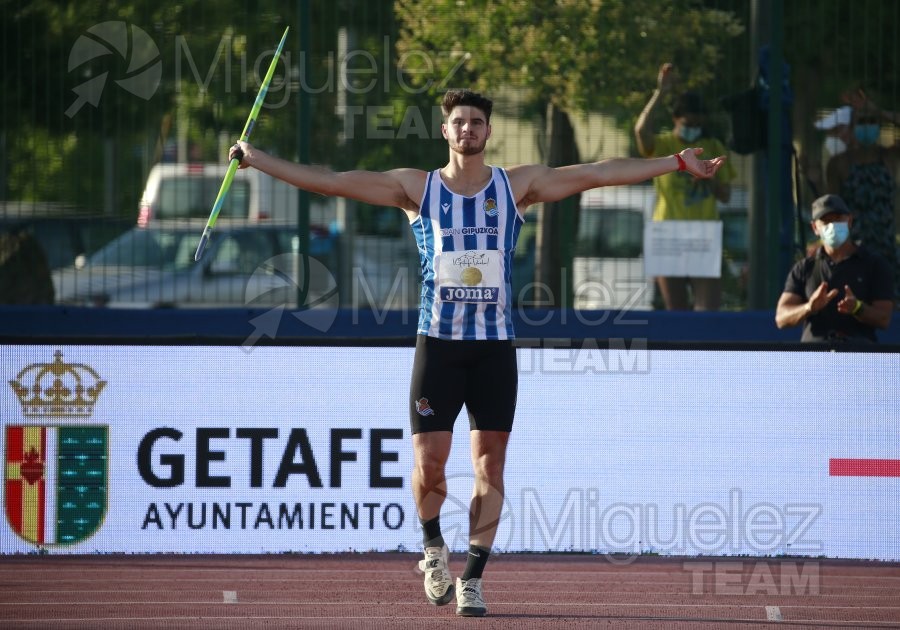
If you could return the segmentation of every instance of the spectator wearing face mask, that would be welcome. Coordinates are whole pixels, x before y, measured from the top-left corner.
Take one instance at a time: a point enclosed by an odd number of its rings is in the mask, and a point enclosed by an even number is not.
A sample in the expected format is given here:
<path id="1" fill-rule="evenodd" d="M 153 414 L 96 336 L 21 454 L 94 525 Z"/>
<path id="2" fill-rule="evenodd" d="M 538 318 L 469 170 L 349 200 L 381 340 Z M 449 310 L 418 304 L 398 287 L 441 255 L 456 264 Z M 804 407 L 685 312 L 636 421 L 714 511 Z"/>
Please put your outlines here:
<path id="1" fill-rule="evenodd" d="M 639 151 L 643 157 L 654 157 L 673 154 L 689 147 L 703 147 L 703 155 L 727 155 L 727 149 L 721 141 L 711 136 L 706 129 L 707 109 L 698 93 L 689 91 L 680 94 L 675 98 L 672 110 L 672 130 L 656 132 L 655 122 L 664 102 L 670 98 L 677 82 L 675 67 L 670 63 L 664 63 L 659 70 L 656 89 L 638 118 L 634 130 Z M 728 202 L 731 193 L 730 182 L 735 178 L 735 171 L 730 161 L 726 161 L 712 179 L 700 180 L 685 172 L 674 172 L 653 179 L 657 197 L 653 218 L 655 221 L 668 220 L 719 220 L 717 201 Z M 721 302 L 721 278 L 657 277 L 656 281 L 667 310 L 688 310 L 691 306 L 688 296 L 688 285 L 693 293 L 693 310 L 718 310 Z"/>
<path id="2" fill-rule="evenodd" d="M 833 342 L 840 341 L 877 342 L 876 329 L 888 329 L 893 311 L 893 287 L 892 270 L 880 256 L 853 242 L 850 236 L 853 217 L 849 208 L 839 196 L 830 194 L 819 198 L 812 205 L 812 230 L 821 240 L 821 247 L 812 255 L 796 263 L 788 275 L 783 292 L 777 304 L 775 320 L 779 329 L 803 324 L 802 342 Z"/>
<path id="3" fill-rule="evenodd" d="M 844 93 L 842 98 L 852 109 L 851 131 L 852 137 L 847 143 L 847 150 L 832 157 L 826 167 L 827 191 L 842 197 L 855 216 L 850 238 L 863 243 L 869 249 L 884 258 L 892 269 L 895 279 L 895 297 L 900 295 L 900 258 L 897 251 L 895 216 L 895 202 L 896 184 L 894 176 L 900 157 L 900 144 L 886 147 L 881 144 L 881 122 L 897 123 L 896 113 L 883 110 L 869 100 L 861 89 Z"/>

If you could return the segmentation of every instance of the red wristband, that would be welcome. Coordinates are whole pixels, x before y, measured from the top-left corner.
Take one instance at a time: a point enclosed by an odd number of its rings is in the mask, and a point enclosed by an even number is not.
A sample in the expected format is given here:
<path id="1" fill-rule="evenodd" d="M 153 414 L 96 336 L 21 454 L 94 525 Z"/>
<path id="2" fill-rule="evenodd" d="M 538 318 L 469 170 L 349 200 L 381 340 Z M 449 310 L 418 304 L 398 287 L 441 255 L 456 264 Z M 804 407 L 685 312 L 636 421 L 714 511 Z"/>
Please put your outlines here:
<path id="1" fill-rule="evenodd" d="M 687 170 L 687 166 L 685 161 L 682 156 L 678 153 L 674 154 L 678 164 L 678 171 L 683 171 Z"/>

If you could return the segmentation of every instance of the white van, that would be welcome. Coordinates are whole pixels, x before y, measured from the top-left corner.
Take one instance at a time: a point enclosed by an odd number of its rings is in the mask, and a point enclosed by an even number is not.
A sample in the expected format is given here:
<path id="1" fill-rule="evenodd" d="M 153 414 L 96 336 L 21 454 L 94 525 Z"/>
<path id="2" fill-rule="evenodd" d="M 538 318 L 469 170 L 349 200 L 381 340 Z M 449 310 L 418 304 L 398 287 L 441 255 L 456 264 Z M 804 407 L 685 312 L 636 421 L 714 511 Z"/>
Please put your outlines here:
<path id="1" fill-rule="evenodd" d="M 574 308 L 585 310 L 616 309 L 628 310 L 649 310 L 653 308 L 654 281 L 644 275 L 643 245 L 644 223 L 652 219 L 655 191 L 652 185 L 602 187 L 582 192 L 578 228 L 573 263 Z"/>
<path id="2" fill-rule="evenodd" d="M 144 226 L 157 219 L 208 218 L 227 170 L 227 164 L 209 163 L 163 163 L 154 165 L 149 173 L 139 208 L 138 225 Z M 298 190 L 290 185 L 252 169 L 243 169 L 236 172 L 227 196 L 220 212 L 221 217 L 234 219 L 296 221 L 298 204 Z M 329 225 L 334 215 L 334 201 L 330 199 L 314 196 L 310 205 L 310 223 L 314 225 Z"/>

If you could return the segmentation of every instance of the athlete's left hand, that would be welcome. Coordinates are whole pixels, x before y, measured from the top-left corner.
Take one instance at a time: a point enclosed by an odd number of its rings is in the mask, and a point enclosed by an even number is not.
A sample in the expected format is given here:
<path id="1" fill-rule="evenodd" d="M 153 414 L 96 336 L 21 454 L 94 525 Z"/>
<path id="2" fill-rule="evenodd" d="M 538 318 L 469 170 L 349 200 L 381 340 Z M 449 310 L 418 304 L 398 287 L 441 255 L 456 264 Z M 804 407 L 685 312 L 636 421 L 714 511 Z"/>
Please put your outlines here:
<path id="1" fill-rule="evenodd" d="M 684 160 L 687 171 L 696 177 L 701 178 L 709 178 L 715 175 L 715 174 L 727 158 L 726 156 L 719 156 L 715 158 L 707 160 L 701 160 L 698 156 L 703 152 L 703 148 L 687 148 L 679 153 Z"/>

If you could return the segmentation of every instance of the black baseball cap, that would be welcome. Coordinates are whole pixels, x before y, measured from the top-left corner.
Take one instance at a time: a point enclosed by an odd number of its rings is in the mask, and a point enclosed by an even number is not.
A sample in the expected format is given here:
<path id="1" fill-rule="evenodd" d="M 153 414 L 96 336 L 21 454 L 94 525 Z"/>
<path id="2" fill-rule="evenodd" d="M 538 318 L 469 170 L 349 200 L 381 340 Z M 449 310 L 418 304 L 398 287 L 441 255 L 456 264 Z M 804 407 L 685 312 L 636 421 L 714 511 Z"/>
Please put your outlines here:
<path id="1" fill-rule="evenodd" d="M 832 213 L 848 215 L 852 214 L 843 199 L 837 195 L 833 194 L 827 194 L 815 200 L 812 205 L 812 221 L 820 219 L 826 215 Z"/>

